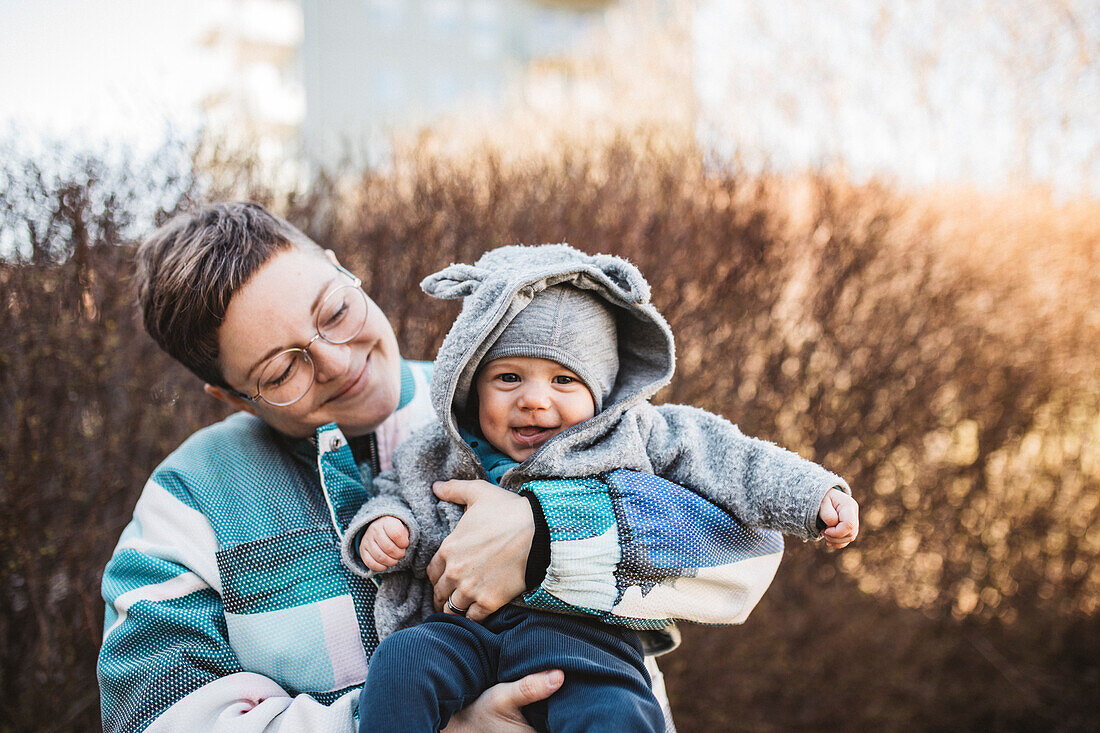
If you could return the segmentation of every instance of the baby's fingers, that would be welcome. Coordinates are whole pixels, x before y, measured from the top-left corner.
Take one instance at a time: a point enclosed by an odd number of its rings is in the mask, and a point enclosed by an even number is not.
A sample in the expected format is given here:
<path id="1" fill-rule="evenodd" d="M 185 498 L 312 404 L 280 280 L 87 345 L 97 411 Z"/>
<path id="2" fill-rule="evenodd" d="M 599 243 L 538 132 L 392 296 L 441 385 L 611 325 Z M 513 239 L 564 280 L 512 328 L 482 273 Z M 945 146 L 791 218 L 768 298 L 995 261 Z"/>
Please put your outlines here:
<path id="1" fill-rule="evenodd" d="M 825 495 L 820 503 L 818 516 L 823 523 L 828 527 L 832 527 L 836 526 L 840 518 L 838 512 L 837 507 L 833 499 L 834 495 L 842 493 L 834 489 L 830 489 Z"/>
<path id="2" fill-rule="evenodd" d="M 371 570 L 377 572 L 383 571 L 396 563 L 379 550 L 376 545 L 368 541 L 364 541 L 361 551 L 361 558 L 364 564 Z"/>
<path id="3" fill-rule="evenodd" d="M 386 527 L 379 527 L 377 531 L 370 531 L 369 538 L 382 555 L 395 560 L 402 558 L 405 553 L 404 547 L 408 544 L 407 539 L 401 547 L 393 540 Z"/>
<path id="4" fill-rule="evenodd" d="M 383 525 L 385 531 L 385 535 L 391 542 L 395 548 L 402 550 L 408 547 L 409 543 L 409 533 L 408 529 L 403 522 L 394 518 L 385 517 L 384 520 L 393 519 L 393 521 L 386 521 Z"/>
<path id="5" fill-rule="evenodd" d="M 836 526 L 827 528 L 823 533 L 826 543 L 831 547 L 839 549 L 844 547 L 854 541 L 859 531 L 854 524 L 846 521 L 841 521 Z"/>
<path id="6" fill-rule="evenodd" d="M 388 566 L 378 561 L 372 556 L 368 554 L 360 556 L 365 566 L 371 570 L 377 572 L 381 572 L 387 569 Z"/>
<path id="7" fill-rule="evenodd" d="M 371 567 L 374 570 L 382 570 L 395 565 L 405 554 L 405 550 L 398 547 L 382 533 L 372 533 L 365 538 L 366 549 L 371 559 L 383 566 L 378 568 Z"/>

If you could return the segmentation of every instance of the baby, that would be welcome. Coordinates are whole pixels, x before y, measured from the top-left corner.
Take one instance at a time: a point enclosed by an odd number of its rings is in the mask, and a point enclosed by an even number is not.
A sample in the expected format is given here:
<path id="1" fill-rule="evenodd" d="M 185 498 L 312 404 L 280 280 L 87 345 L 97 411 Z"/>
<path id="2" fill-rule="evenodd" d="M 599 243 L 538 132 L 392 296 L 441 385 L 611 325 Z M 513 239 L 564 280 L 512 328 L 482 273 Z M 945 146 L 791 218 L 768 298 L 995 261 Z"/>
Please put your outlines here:
<path id="1" fill-rule="evenodd" d="M 430 615 L 432 592 L 423 569 L 461 513 L 456 506 L 435 501 L 430 484 L 439 478 L 484 478 L 530 496 L 538 517 L 537 479 L 557 478 L 556 484 L 582 486 L 593 477 L 622 469 L 656 474 L 697 492 L 749 525 L 766 525 L 808 538 L 818 536 L 819 520 L 831 545 L 842 546 L 854 539 L 858 528 L 856 507 L 843 480 L 798 456 L 744 435 L 724 419 L 687 406 L 652 406 L 647 400 L 672 377 L 672 338 L 666 323 L 648 302 L 648 286 L 634 267 L 620 258 L 585 255 L 561 244 L 542 247 L 506 247 L 488 254 L 474 267 L 455 265 L 424 281 L 429 294 L 468 298 L 437 359 L 431 393 L 442 423 L 411 438 L 395 455 L 394 469 L 377 480 L 379 496 L 367 503 L 349 527 L 343 553 L 357 573 L 384 574 L 375 607 L 380 644 L 371 659 L 358 714 L 364 730 L 439 730 L 454 713 L 492 684 L 544 669 L 564 669 L 566 682 L 550 700 L 524 709 L 530 723 L 539 730 L 664 730 L 664 717 L 651 689 L 638 633 L 577 614 L 603 614 L 639 592 L 618 569 L 592 568 L 594 577 L 608 576 L 610 602 L 597 589 L 585 605 L 554 586 L 555 562 L 585 562 L 584 545 L 602 538 L 550 538 L 550 563 L 541 585 L 479 623 L 464 617 L 465 603 L 456 593 L 446 603 L 451 613 Z M 750 532 L 730 522 L 744 579 L 746 615 L 770 582 L 782 550 L 773 532 Z M 721 562 L 700 563 L 692 547 L 684 551 L 685 567 L 728 567 Z M 638 620 L 637 628 L 656 628 L 670 623 Z M 651 500 L 651 513 L 661 514 L 659 495 Z M 685 528 L 685 546 L 694 539 Z"/>

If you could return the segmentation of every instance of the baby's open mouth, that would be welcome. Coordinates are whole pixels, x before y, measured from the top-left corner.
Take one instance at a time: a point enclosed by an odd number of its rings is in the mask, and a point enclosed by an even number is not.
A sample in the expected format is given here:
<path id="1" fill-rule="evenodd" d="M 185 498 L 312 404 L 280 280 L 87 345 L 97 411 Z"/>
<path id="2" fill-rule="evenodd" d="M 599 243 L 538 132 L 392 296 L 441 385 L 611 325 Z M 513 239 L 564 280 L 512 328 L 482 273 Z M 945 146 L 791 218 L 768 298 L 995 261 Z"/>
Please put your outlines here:
<path id="1" fill-rule="evenodd" d="M 538 426 L 525 426 L 521 427 L 513 427 L 512 430 L 513 437 L 518 444 L 528 446 L 537 445 L 544 442 L 557 431 L 553 428 L 546 428 Z"/>

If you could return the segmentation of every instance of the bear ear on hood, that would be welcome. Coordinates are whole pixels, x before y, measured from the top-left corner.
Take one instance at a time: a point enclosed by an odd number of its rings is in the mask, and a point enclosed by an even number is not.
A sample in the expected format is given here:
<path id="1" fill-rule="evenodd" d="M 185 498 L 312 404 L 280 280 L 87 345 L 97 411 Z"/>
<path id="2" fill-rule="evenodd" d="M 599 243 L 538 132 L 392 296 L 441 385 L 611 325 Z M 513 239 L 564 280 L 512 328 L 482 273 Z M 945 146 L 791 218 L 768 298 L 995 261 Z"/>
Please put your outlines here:
<path id="1" fill-rule="evenodd" d="M 644 304 L 649 302 L 651 293 L 649 285 L 636 267 L 624 259 L 610 255 L 597 254 L 591 257 L 591 264 L 598 268 L 611 282 L 625 300 L 638 304 Z"/>
<path id="2" fill-rule="evenodd" d="M 463 264 L 453 264 L 425 278 L 420 284 L 423 291 L 431 296 L 442 299 L 456 299 L 463 298 L 473 293 L 480 285 L 488 273 L 484 270 L 473 265 Z"/>

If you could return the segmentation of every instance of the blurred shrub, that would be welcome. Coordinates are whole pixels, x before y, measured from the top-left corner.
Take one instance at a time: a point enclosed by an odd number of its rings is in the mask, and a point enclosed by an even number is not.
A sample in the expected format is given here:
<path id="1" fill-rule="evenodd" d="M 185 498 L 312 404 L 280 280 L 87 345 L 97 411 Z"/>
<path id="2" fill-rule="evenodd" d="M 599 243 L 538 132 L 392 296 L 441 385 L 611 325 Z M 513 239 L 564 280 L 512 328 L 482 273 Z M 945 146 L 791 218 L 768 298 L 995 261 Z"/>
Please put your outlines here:
<path id="1" fill-rule="evenodd" d="M 968 194 L 904 196 L 876 183 L 855 187 L 825 173 L 794 180 L 705 169 L 694 151 L 656 135 L 638 134 L 550 147 L 533 157 L 486 147 L 456 155 L 435 152 L 428 142 L 398 157 L 392 168 L 341 186 L 324 178 L 305 190 L 278 195 L 243 164 L 208 156 L 204 191 L 263 201 L 345 259 L 392 320 L 407 357 L 431 358 L 458 307 L 420 294 L 418 280 L 451 261 L 470 261 L 497 244 L 566 241 L 583 249 L 623 254 L 641 266 L 678 338 L 678 377 L 660 399 L 692 403 L 724 414 L 746 431 L 794 449 L 848 477 L 863 507 L 863 536 L 843 554 L 795 544 L 758 611 L 742 629 L 687 629 L 685 647 L 664 661 L 680 729 L 820 730 L 841 720 L 860 729 L 1088 727 L 1087 701 L 1100 690 L 1097 632 L 1100 460 L 1099 308 L 1096 304 L 1100 219 L 1095 202 L 1058 207 L 1038 195 L 1002 200 Z M 0 272 L 5 343 L 0 360 L 0 453 L 3 457 L 0 685 L 9 699 L 0 726 L 43 729 L 98 726 L 94 664 L 102 616 L 98 576 L 149 472 L 186 435 L 222 412 L 140 332 L 127 282 L 133 238 L 197 196 L 196 181 L 132 167 L 109 170 L 91 157 L 61 176 L 9 163 L 0 196 L 0 243 L 8 242 Z M 170 201 L 144 199 L 148 192 L 174 191 Z M 43 707 L 41 689 L 58 701 Z"/>

